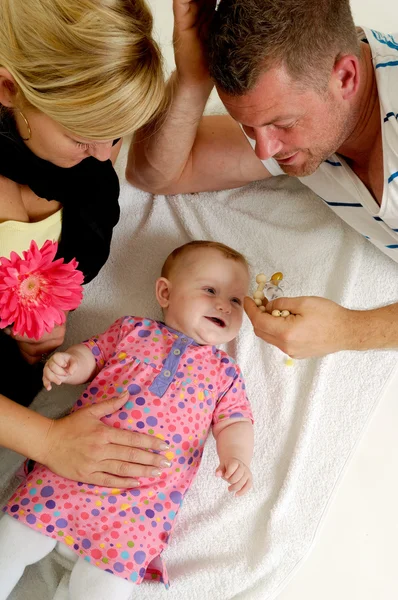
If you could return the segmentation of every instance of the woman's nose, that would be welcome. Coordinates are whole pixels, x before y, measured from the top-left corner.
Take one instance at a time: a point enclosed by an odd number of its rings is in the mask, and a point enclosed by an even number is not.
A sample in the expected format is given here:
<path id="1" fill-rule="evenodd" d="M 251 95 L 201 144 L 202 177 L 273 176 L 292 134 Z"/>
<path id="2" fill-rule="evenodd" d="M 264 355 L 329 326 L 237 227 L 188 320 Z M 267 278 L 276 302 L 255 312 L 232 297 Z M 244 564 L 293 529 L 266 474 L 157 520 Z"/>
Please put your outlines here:
<path id="1" fill-rule="evenodd" d="M 112 141 L 106 143 L 102 143 L 92 146 L 89 150 L 89 154 L 98 160 L 105 161 L 109 159 L 111 155 L 112 149 Z"/>

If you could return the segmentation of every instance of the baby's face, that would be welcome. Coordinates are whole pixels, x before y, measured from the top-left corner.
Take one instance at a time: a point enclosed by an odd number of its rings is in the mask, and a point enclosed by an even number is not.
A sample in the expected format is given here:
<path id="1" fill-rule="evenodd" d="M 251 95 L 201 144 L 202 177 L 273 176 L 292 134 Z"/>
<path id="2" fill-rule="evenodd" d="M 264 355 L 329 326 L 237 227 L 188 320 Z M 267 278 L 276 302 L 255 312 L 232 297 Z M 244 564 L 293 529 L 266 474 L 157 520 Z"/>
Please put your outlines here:
<path id="1" fill-rule="evenodd" d="M 241 326 L 243 315 L 243 300 L 248 291 L 249 283 L 249 275 L 247 267 L 242 263 L 231 258 L 226 258 L 220 251 L 210 248 L 202 248 L 191 252 L 181 259 L 169 276 L 170 286 L 169 302 L 165 312 L 165 320 L 166 324 L 194 339 L 198 344 L 216 345 L 228 342 L 235 338 Z"/>

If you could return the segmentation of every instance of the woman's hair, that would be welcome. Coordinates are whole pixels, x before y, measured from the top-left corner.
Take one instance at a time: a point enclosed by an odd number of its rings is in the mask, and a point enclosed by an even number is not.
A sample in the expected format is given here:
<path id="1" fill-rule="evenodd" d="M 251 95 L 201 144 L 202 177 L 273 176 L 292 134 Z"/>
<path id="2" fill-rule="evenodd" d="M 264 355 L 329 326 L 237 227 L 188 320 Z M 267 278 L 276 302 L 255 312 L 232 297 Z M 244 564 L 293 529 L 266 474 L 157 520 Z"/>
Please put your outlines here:
<path id="1" fill-rule="evenodd" d="M 75 134 L 92 140 L 111 139 L 132 133 L 152 119 L 162 109 L 164 100 L 164 83 L 160 51 L 152 36 L 152 16 L 144 0 L 0 0 L 0 65 L 9 71 L 18 85 L 18 108 L 30 105 L 41 111 Z"/>
<path id="2" fill-rule="evenodd" d="M 213 249 L 219 251 L 224 257 L 241 263 L 248 269 L 249 267 L 246 258 L 239 252 L 219 242 L 200 240 L 194 240 L 179 247 L 173 250 L 166 260 L 161 271 L 161 276 L 167 278 L 182 258 L 198 249 L 207 248 Z"/>

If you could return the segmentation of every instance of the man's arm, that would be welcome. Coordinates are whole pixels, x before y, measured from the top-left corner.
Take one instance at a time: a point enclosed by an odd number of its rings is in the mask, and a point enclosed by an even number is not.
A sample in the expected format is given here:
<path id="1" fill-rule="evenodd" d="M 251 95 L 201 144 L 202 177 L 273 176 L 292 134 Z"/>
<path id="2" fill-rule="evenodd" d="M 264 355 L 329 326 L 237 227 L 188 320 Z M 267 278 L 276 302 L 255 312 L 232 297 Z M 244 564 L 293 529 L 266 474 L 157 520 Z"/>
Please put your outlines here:
<path id="1" fill-rule="evenodd" d="M 269 177 L 269 173 L 255 154 L 239 126 L 229 115 L 202 117 L 213 84 L 209 76 L 200 40 L 199 29 L 203 28 L 203 22 L 210 18 L 214 9 L 207 0 L 174 0 L 173 8 L 175 21 L 174 38 L 176 69 L 169 80 L 167 88 L 167 107 L 158 121 L 137 132 L 131 144 L 126 172 L 127 179 L 135 186 L 154 193 L 171 194 L 223 189 L 241 186 L 251 181 Z"/>
<path id="2" fill-rule="evenodd" d="M 253 325 L 256 335 L 294 358 L 304 358 L 321 356 L 343 350 L 393 349 L 398 347 L 398 303 L 375 309 L 359 311 L 347 309 L 327 299 L 316 297 L 305 297 L 293 298 L 283 297 L 268 303 L 266 307 L 267 313 L 262 313 L 250 298 L 245 298 L 245 310 Z M 275 317 L 270 314 L 274 309 L 291 311 L 291 315 L 285 318 Z"/>

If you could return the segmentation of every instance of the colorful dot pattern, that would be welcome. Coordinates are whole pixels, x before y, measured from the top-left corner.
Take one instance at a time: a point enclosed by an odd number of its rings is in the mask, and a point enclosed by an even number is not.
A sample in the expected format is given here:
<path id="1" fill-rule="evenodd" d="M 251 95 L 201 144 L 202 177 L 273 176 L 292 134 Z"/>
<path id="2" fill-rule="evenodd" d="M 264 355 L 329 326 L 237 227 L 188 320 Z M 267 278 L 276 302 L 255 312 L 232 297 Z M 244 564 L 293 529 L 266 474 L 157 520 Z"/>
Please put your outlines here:
<path id="1" fill-rule="evenodd" d="M 39 463 L 13 495 L 4 511 L 34 529 L 69 546 L 80 557 L 106 571 L 138 584 L 144 579 L 163 581 L 168 588 L 167 572 L 160 555 L 167 544 L 182 501 L 199 467 L 205 442 L 211 425 L 227 418 L 253 418 L 239 368 L 231 357 L 213 346 L 200 346 L 191 339 L 157 321 L 132 317 L 124 317 L 115 322 L 105 333 L 86 342 L 96 359 L 97 374 L 74 406 L 74 411 L 88 404 L 94 404 L 128 390 L 130 397 L 122 409 L 104 418 L 103 422 L 115 427 L 154 435 L 168 442 L 171 450 L 165 454 L 173 466 L 163 471 L 159 478 L 140 478 L 140 488 L 127 490 L 112 489 L 78 483 L 58 476 Z M 173 370 L 165 389 L 165 364 Z M 154 391 L 157 378 L 161 381 L 159 395 Z"/>

